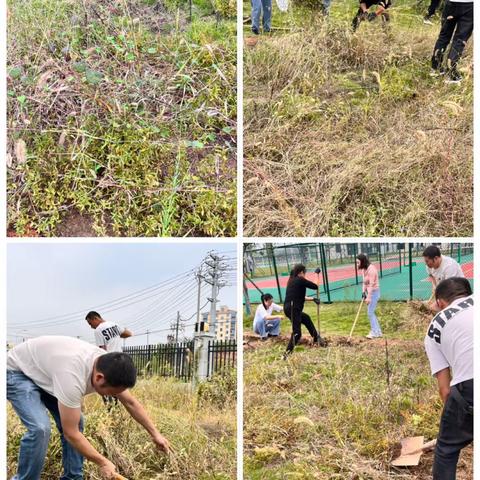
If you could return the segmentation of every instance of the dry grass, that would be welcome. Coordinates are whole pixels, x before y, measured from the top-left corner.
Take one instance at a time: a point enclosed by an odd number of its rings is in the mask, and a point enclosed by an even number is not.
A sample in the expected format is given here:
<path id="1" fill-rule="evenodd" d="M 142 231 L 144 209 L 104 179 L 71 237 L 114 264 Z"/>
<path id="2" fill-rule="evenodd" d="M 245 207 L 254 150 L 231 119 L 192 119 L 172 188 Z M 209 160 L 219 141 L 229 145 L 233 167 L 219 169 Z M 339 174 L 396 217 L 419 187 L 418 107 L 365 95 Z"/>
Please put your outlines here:
<path id="1" fill-rule="evenodd" d="M 173 380 L 153 379 L 140 381 L 133 392 L 146 408 L 160 432 L 169 439 L 175 451 L 170 457 L 156 451 L 146 432 L 132 419 L 121 405 L 109 414 L 98 394 L 87 397 L 85 415 L 85 434 L 95 447 L 115 464 L 120 473 L 130 480 L 193 479 L 234 479 L 236 474 L 236 454 L 235 375 L 230 381 L 217 380 L 203 389 L 201 395 L 192 394 L 187 384 Z M 14 475 L 19 443 L 24 429 L 9 404 L 8 409 L 8 448 L 7 452 L 8 474 Z M 60 478 L 61 470 L 61 448 L 56 428 L 52 427 L 53 434 L 42 479 Z M 85 480 L 100 480 L 101 478 L 95 465 L 90 462 L 85 463 Z"/>
<path id="2" fill-rule="evenodd" d="M 286 342 L 251 342 L 244 355 L 244 412 L 245 478 L 252 480 L 278 480 L 288 478 L 330 480 L 430 480 L 433 454 L 423 454 L 419 467 L 404 469 L 391 468 L 390 462 L 398 448 L 398 441 L 405 436 L 424 435 L 427 441 L 436 437 L 441 411 L 441 405 L 434 381 L 431 377 L 420 334 L 426 327 L 424 314 L 415 315 L 415 306 L 400 304 L 398 308 L 401 319 L 389 326 L 390 387 L 387 386 L 384 341 L 378 340 L 369 342 L 357 337 L 349 346 L 340 337 L 326 333 L 330 341 L 328 349 L 311 348 L 301 345 L 287 362 L 280 359 Z M 457 479 L 470 480 L 473 476 L 473 451 L 471 446 L 462 453 Z M 322 325 L 333 325 L 334 317 Z M 417 339 L 410 339 L 412 332 L 416 332 Z M 397 328 L 396 333 L 390 330 L 394 324 Z"/>
<path id="3" fill-rule="evenodd" d="M 437 30 L 395 23 L 398 17 L 393 17 L 391 30 L 382 30 L 378 24 L 363 24 L 356 35 L 352 34 L 346 22 L 334 18 L 328 23 L 315 21 L 313 27 L 261 38 L 255 48 L 245 49 L 245 131 L 244 232 L 248 236 L 402 235 L 472 235 L 472 176 L 472 45 L 468 46 L 461 67 L 467 79 L 459 86 L 450 86 L 429 76 L 429 61 Z"/>

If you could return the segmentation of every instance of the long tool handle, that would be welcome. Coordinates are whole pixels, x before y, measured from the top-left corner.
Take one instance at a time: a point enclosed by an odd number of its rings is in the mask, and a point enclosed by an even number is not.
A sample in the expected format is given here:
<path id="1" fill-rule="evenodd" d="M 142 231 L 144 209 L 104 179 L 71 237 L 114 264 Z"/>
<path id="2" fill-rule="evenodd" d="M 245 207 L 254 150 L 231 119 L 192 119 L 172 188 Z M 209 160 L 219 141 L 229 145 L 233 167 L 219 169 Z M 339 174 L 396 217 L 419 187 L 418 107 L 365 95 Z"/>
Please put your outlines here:
<path id="1" fill-rule="evenodd" d="M 362 298 L 361 302 L 359 307 L 353 324 L 349 335 L 348 340 L 352 339 L 351 338 L 357 322 L 364 302 L 364 298 Z"/>

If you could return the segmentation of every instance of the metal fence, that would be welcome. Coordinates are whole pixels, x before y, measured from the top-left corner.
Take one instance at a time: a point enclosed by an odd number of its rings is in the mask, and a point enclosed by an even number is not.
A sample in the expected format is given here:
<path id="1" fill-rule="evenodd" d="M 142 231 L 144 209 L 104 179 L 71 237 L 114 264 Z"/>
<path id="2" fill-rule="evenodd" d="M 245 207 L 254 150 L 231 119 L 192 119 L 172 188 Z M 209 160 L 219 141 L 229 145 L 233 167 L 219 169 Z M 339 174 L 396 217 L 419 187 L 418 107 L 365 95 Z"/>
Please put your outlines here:
<path id="1" fill-rule="evenodd" d="M 208 345 L 208 361 L 207 376 L 209 377 L 214 374 L 220 374 L 226 370 L 235 367 L 236 361 L 237 344 L 235 340 L 225 340 L 223 341 L 210 341 Z"/>
<path id="2" fill-rule="evenodd" d="M 123 351 L 131 356 L 139 374 L 140 375 L 155 375 L 163 377 L 174 377 L 186 381 L 191 381 L 195 374 L 196 369 L 195 360 L 195 344 L 193 340 L 189 342 L 170 344 L 162 344 L 139 346 L 132 346 L 124 347 Z M 209 378 L 214 374 L 222 374 L 226 369 L 235 367 L 236 363 L 236 354 L 237 344 L 235 340 L 213 340 L 208 342 L 208 364 L 207 369 Z"/>
<path id="3" fill-rule="evenodd" d="M 261 293 L 271 293 L 276 301 L 282 303 L 290 270 L 295 264 L 302 263 L 307 267 L 307 279 L 318 280 L 314 270 L 320 266 L 321 296 L 323 302 L 344 301 L 352 301 L 358 299 L 362 289 L 362 274 L 358 271 L 355 260 L 358 253 L 365 253 L 377 268 L 379 273 L 382 298 L 389 300 L 429 299 L 431 292 L 431 285 L 428 279 L 422 253 L 427 244 L 419 243 L 306 243 L 302 244 L 247 244 L 244 248 L 244 293 L 253 304 L 259 302 Z M 465 243 L 443 243 L 438 245 L 444 255 L 453 257 L 462 267 L 466 276 L 473 282 L 473 244 Z"/>

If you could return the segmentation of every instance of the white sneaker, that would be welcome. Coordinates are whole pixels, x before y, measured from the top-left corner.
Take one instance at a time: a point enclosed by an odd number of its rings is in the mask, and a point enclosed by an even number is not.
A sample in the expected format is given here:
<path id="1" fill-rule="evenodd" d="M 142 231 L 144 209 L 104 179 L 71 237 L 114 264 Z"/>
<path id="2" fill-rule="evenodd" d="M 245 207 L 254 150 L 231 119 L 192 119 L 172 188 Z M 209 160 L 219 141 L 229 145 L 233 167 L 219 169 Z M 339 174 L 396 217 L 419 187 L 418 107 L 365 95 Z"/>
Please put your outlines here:
<path id="1" fill-rule="evenodd" d="M 367 336 L 366 334 L 366 337 L 367 339 L 371 339 L 375 338 L 375 337 L 371 331 Z"/>
<path id="2" fill-rule="evenodd" d="M 424 24 L 429 25 L 433 25 L 433 22 L 428 18 L 424 18 L 423 21 Z"/>

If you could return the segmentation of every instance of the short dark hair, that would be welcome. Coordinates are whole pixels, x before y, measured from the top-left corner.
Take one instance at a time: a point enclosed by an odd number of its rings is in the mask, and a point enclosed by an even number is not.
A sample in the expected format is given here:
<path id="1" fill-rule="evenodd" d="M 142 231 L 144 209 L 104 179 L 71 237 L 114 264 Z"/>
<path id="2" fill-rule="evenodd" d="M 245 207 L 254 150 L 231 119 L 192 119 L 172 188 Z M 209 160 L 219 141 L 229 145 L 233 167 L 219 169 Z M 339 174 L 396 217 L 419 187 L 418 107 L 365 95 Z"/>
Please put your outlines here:
<path id="1" fill-rule="evenodd" d="M 437 300 L 440 299 L 444 300 L 450 303 L 455 300 L 459 298 L 466 297 L 472 295 L 472 289 L 470 283 L 466 278 L 460 277 L 451 277 L 441 281 L 437 286 L 435 292 L 435 296 Z"/>
<path id="2" fill-rule="evenodd" d="M 441 253 L 440 249 L 436 246 L 435 245 L 431 245 L 431 246 L 426 247 L 423 252 L 423 257 L 426 257 L 430 259 L 434 259 L 436 257 L 441 257 Z"/>
<path id="3" fill-rule="evenodd" d="M 359 268 L 365 270 L 369 267 L 370 263 L 369 259 L 368 258 L 365 254 L 361 253 L 359 254 L 358 254 L 356 258 L 360 261 L 360 265 Z"/>
<path id="4" fill-rule="evenodd" d="M 130 355 L 122 352 L 112 352 L 100 356 L 97 361 L 96 370 L 104 375 L 107 385 L 113 387 L 119 387 L 132 388 L 136 382 L 137 373 L 136 368 Z"/>
<path id="5" fill-rule="evenodd" d="M 88 321 L 94 320 L 95 318 L 102 319 L 101 315 L 97 312 L 95 311 L 89 311 L 85 318 Z"/>

